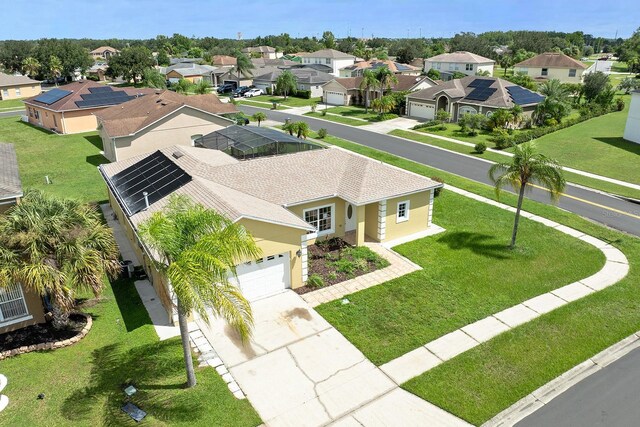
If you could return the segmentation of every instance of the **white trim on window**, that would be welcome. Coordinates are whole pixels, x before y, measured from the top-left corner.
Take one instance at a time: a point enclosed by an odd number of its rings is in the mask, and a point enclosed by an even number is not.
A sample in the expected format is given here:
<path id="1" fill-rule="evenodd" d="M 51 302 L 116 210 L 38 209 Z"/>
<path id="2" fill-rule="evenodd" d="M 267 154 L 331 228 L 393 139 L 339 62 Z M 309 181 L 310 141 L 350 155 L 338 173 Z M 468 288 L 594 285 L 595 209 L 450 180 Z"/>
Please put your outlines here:
<path id="1" fill-rule="evenodd" d="M 319 236 L 335 233 L 335 203 L 332 204 L 324 205 L 311 208 L 303 210 L 302 216 L 304 220 L 316 228 L 317 232 L 315 233 Z M 321 210 L 325 209 L 329 207 L 329 216 L 330 228 L 321 230 L 320 221 L 328 219 L 326 218 L 320 218 L 321 214 Z M 316 211 L 315 219 L 307 220 L 307 213 L 312 211 Z M 326 227 L 326 220 L 325 223 L 322 227 Z M 323 214 L 326 215 L 326 212 Z"/>
<path id="2" fill-rule="evenodd" d="M 396 215 L 396 223 L 399 223 L 404 222 L 409 220 L 410 203 L 409 199 L 404 201 L 398 202 L 397 206 Z"/>

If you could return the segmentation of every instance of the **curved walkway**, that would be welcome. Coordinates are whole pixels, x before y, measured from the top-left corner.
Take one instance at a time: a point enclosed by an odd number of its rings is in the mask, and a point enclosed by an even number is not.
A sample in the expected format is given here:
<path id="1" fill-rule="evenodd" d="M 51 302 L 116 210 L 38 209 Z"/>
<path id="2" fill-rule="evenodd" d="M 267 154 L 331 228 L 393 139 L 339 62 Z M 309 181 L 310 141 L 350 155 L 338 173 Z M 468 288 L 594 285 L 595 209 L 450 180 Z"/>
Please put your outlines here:
<path id="1" fill-rule="evenodd" d="M 490 316 L 456 330 L 407 353 L 381 366 L 382 370 L 399 385 L 468 350 L 492 338 L 501 333 L 518 326 L 557 308 L 614 284 L 626 276 L 629 270 L 628 260 L 621 251 L 605 242 L 576 230 L 539 216 L 521 210 L 521 215 L 533 221 L 539 222 L 571 236 L 575 237 L 598 248 L 605 255 L 606 263 L 600 271 L 591 276 L 576 282 L 535 297 Z M 446 186 L 446 190 L 513 212 L 515 208 L 455 187 Z"/>

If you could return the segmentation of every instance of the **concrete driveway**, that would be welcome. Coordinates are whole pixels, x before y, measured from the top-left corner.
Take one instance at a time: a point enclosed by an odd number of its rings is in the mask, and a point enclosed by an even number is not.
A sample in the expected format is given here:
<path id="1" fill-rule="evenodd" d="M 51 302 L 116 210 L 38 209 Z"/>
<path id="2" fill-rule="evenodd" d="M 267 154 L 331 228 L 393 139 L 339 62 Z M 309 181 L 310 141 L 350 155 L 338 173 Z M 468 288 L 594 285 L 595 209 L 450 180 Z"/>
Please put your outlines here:
<path id="1" fill-rule="evenodd" d="M 288 291 L 252 303 L 255 321 L 254 335 L 250 342 L 243 346 L 236 333 L 218 319 L 212 320 L 209 326 L 200 320 L 201 329 L 267 426 L 319 426 L 333 424 L 344 426 L 353 425 L 387 425 L 391 424 L 404 425 L 440 425 L 445 426 L 468 425 L 455 417 L 401 389 L 294 292 Z"/>

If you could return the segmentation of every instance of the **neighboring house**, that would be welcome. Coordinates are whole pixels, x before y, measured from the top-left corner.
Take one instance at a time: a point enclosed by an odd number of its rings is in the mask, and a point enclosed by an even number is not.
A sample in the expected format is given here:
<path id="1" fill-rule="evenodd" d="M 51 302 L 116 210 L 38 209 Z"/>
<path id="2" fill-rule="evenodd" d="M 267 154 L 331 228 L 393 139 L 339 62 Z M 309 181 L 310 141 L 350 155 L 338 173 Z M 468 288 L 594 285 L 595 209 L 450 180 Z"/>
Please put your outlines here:
<path id="1" fill-rule="evenodd" d="M 459 72 L 471 76 L 484 72 L 488 72 L 490 77 L 493 75 L 495 61 L 470 52 L 462 51 L 447 53 L 428 58 L 424 60 L 424 71 L 427 72 L 432 68 L 440 72 L 442 80 L 449 80 L 451 76 L 454 72 Z"/>
<path id="2" fill-rule="evenodd" d="M 212 65 L 215 66 L 235 66 L 237 62 L 236 58 L 231 56 L 221 55 L 214 55 L 212 58 Z"/>
<path id="3" fill-rule="evenodd" d="M 14 283 L 8 286 L 0 287 L 0 334 L 39 323 L 45 323 L 44 310 L 42 300 L 37 294 L 24 290 L 20 284 Z M 17 203 L 22 196 L 22 188 L 17 159 L 13 144 L 0 143 L 0 214 Z"/>
<path id="4" fill-rule="evenodd" d="M 251 62 L 255 68 L 270 67 L 282 67 L 287 68 L 293 66 L 299 65 L 299 63 L 282 58 L 276 59 L 252 58 L 251 57 Z"/>
<path id="5" fill-rule="evenodd" d="M 524 74 L 538 80 L 545 80 L 556 79 L 568 83 L 581 83 L 584 71 L 587 67 L 583 63 L 572 58 L 560 52 L 546 52 L 518 63 L 514 65 L 514 73 Z"/>
<path id="6" fill-rule="evenodd" d="M 354 64 L 356 57 L 333 49 L 324 49 L 311 53 L 300 54 L 302 60 L 302 64 L 323 64 L 331 67 L 331 74 L 336 77 L 339 76 L 339 70 L 347 66 Z"/>
<path id="7" fill-rule="evenodd" d="M 364 105 L 365 101 L 365 93 L 360 88 L 363 77 L 350 77 L 348 78 L 338 78 L 334 79 L 323 86 L 323 102 L 332 105 Z M 425 76 L 396 75 L 398 82 L 392 85 L 390 89 L 391 92 L 414 91 L 428 88 L 437 85 L 436 82 Z M 378 88 L 372 88 L 369 97 L 370 101 L 380 96 L 380 92 Z"/>
<path id="8" fill-rule="evenodd" d="M 161 67 L 160 72 L 165 75 L 167 80 L 172 83 L 177 83 L 179 80 L 184 79 L 194 83 L 198 83 L 203 80 L 211 84 L 214 84 L 216 79 L 213 77 L 213 73 L 219 68 L 208 65 L 202 65 L 195 63 L 179 63 L 168 67 Z"/>
<path id="9" fill-rule="evenodd" d="M 6 74 L 4 73 L 0 73 L 0 100 L 18 99 L 37 95 L 41 93 L 41 82 L 32 79 L 27 76 Z"/>
<path id="10" fill-rule="evenodd" d="M 631 93 L 631 100 L 629 106 L 629 112 L 627 118 L 624 134 L 624 139 L 636 143 L 640 144 L 640 90 L 636 90 Z"/>
<path id="11" fill-rule="evenodd" d="M 334 78 L 329 74 L 312 69 L 300 68 L 291 68 L 289 71 L 297 78 L 297 89 L 309 91 L 311 92 L 311 97 L 321 97 L 323 93 L 322 86 Z M 285 70 L 277 69 L 263 75 L 259 75 L 254 71 L 256 75 L 253 80 L 253 85 L 266 91 L 268 87 L 273 92 L 275 90 L 276 80 Z"/>
<path id="12" fill-rule="evenodd" d="M 184 63 L 203 63 L 204 59 L 202 58 L 197 58 L 177 57 L 172 57 L 174 58 L 170 58 L 170 65 L 174 65 Z"/>
<path id="13" fill-rule="evenodd" d="M 217 130 L 232 125 L 234 121 L 221 116 L 221 114 L 237 113 L 236 107 L 229 103 L 222 103 L 215 94 L 187 96 L 166 90 L 158 91 L 120 105 L 104 109 L 95 113 L 99 124 L 98 128 L 102 139 L 104 155 L 109 161 L 118 161 L 149 153 L 168 146 L 179 145 L 192 146 L 196 139 Z"/>
<path id="14" fill-rule="evenodd" d="M 106 60 L 115 55 L 119 53 L 120 51 L 112 47 L 108 46 L 102 46 L 90 51 L 90 55 L 95 59 L 104 59 Z"/>
<path id="15" fill-rule="evenodd" d="M 111 106 L 121 104 L 148 93 L 153 93 L 154 89 L 126 87 L 122 88 L 116 88 L 88 80 L 72 83 L 52 89 L 37 96 L 24 100 L 29 123 L 62 134 L 78 133 L 96 130 L 97 126 L 97 121 L 94 113 Z"/>
<path id="16" fill-rule="evenodd" d="M 468 76 L 461 79 L 454 79 L 433 87 L 409 94 L 407 98 L 407 116 L 430 120 L 435 118 L 436 112 L 442 109 L 450 113 L 453 121 L 457 121 L 462 114 L 466 113 L 483 114 L 489 116 L 497 109 L 508 109 L 518 104 L 524 109 L 524 114 L 530 116 L 537 104 L 543 100 L 543 96 L 508 81 L 498 78 L 474 76 Z"/>
<path id="17" fill-rule="evenodd" d="M 276 49 L 270 46 L 259 46 L 255 47 L 249 47 L 241 49 L 243 53 L 249 56 L 253 56 L 253 54 L 259 54 L 261 58 L 266 59 L 275 59 L 279 58 L 283 56 L 283 52 L 277 52 Z"/>
<path id="18" fill-rule="evenodd" d="M 106 72 L 108 68 L 108 64 L 104 62 L 97 62 L 91 67 L 86 71 L 86 75 L 94 77 L 98 81 L 106 81 Z"/>
<path id="19" fill-rule="evenodd" d="M 169 315 L 173 318 L 170 286 L 154 267 L 150 253 L 138 239 L 136 231 L 142 222 L 164 207 L 170 194 L 183 194 L 205 207 L 214 209 L 247 228 L 262 251 L 262 258 L 242 260 L 236 268 L 239 286 L 245 297 L 251 301 L 304 285 L 308 274 L 307 247 L 319 239 L 342 237 L 361 246 L 368 239 L 378 242 L 391 242 L 397 239 L 411 239 L 423 236 L 431 227 L 434 190 L 442 185 L 427 178 L 339 148 L 318 149 L 290 154 L 240 161 L 218 150 L 174 146 L 124 161 L 98 166 L 107 185 L 110 202 Z M 160 170 L 174 179 L 157 192 L 158 183 L 148 179 Z"/>
<path id="20" fill-rule="evenodd" d="M 382 67 L 386 67 L 395 74 L 419 76 L 423 69 L 406 64 L 399 63 L 391 60 L 383 60 L 373 59 L 368 61 L 361 61 L 340 69 L 340 77 L 355 77 L 362 76 L 366 69 L 374 70 L 374 71 Z"/>

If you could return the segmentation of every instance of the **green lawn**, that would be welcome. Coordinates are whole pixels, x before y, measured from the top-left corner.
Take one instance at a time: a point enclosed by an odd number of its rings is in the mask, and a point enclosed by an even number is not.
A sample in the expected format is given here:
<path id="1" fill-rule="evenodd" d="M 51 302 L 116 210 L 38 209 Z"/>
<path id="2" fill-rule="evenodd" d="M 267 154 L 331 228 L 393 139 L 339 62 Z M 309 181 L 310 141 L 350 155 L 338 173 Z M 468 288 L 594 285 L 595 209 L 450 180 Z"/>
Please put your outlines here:
<path id="1" fill-rule="evenodd" d="M 285 101 L 284 97 L 272 95 L 262 95 L 260 96 L 253 97 L 250 99 L 257 101 L 271 103 L 275 101 L 283 105 L 293 107 L 298 107 L 309 106 L 315 103 L 319 103 L 321 100 L 321 98 L 314 98 L 306 99 L 289 96 Z"/>
<path id="2" fill-rule="evenodd" d="M 614 61 L 611 67 L 611 71 L 614 72 L 620 72 L 625 73 L 629 72 L 629 69 L 627 63 L 622 61 Z"/>
<path id="3" fill-rule="evenodd" d="M 366 120 L 372 122 L 378 122 L 380 117 L 378 113 L 370 109 L 365 114 L 365 110 L 363 107 L 353 106 L 337 106 L 335 107 L 331 107 L 326 110 L 329 113 L 339 114 L 346 118 L 353 118 Z"/>
<path id="4" fill-rule="evenodd" d="M 102 149 L 102 141 L 96 132 L 61 136 L 22 122 L 17 117 L 0 118 L 0 142 L 9 142 L 14 143 L 18 158 L 23 188 L 38 188 L 60 196 L 72 196 L 84 201 L 97 201 L 106 200 L 107 196 L 106 187 L 97 170 L 97 165 L 109 162 L 99 153 Z M 46 174 L 53 183 L 46 186 L 45 181 Z"/>
<path id="5" fill-rule="evenodd" d="M 24 108 L 24 104 L 21 99 L 11 99 L 9 100 L 0 100 L 0 111 L 7 110 L 11 110 L 22 109 Z"/>
<path id="6" fill-rule="evenodd" d="M 599 225 L 569 212 L 525 199 L 523 209 L 582 231 L 610 243 L 624 252 L 631 265 L 630 273 L 618 284 L 561 308 L 501 335 L 488 342 L 468 351 L 404 385 L 408 390 L 457 415 L 479 425 L 562 373 L 640 329 L 640 294 L 637 288 L 640 281 L 640 239 Z M 337 138 L 328 135 L 324 141 L 426 176 L 438 175 L 451 184 L 490 198 L 496 198 L 492 188 L 448 173 Z M 514 206 L 516 202 L 515 195 L 504 193 L 499 201 Z"/>
<path id="7" fill-rule="evenodd" d="M 354 126 L 359 126 L 368 125 L 370 122 L 340 116 L 332 115 L 328 114 L 323 116 L 320 112 L 308 112 L 303 115 L 305 115 L 324 120 L 331 121 L 343 124 Z"/>
<path id="8" fill-rule="evenodd" d="M 453 151 L 497 162 L 508 161 L 509 158 L 500 154 L 487 151 L 482 154 L 476 153 L 473 147 L 469 147 L 464 145 L 432 137 L 428 135 L 421 135 L 414 132 L 399 130 L 393 130 L 388 134 L 447 149 Z M 637 190 L 570 172 L 565 171 L 565 177 L 570 182 L 618 195 L 640 199 L 640 190 Z"/>
<path id="9" fill-rule="evenodd" d="M 271 104 L 268 104 L 260 102 L 255 102 L 248 100 L 246 100 L 242 99 L 237 101 L 239 104 L 262 108 L 271 109 Z M 292 107 L 281 106 L 283 105 L 278 105 L 276 110 L 286 110 L 290 108 Z"/>
<path id="10" fill-rule="evenodd" d="M 247 400 L 237 400 L 217 373 L 212 368 L 196 368 L 198 384 L 194 389 L 184 390 L 185 376 L 180 337 L 160 342 L 132 282 L 119 280 L 108 287 L 99 301 L 90 301 L 85 311 L 94 317 L 93 327 L 85 338 L 73 346 L 53 351 L 29 353 L 2 361 L 2 372 L 10 381 L 3 393 L 9 396 L 10 404 L 2 414 L 2 424 L 15 426 L 46 425 L 67 426 L 138 425 L 119 409 L 125 402 L 122 386 L 133 383 L 138 390 L 131 400 L 149 414 L 139 425 L 156 426 L 209 426 L 213 425 L 236 426 L 257 426 L 261 421 Z M 35 398 L 40 392 L 45 394 L 43 401 Z"/>

